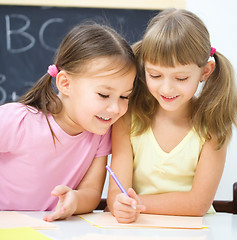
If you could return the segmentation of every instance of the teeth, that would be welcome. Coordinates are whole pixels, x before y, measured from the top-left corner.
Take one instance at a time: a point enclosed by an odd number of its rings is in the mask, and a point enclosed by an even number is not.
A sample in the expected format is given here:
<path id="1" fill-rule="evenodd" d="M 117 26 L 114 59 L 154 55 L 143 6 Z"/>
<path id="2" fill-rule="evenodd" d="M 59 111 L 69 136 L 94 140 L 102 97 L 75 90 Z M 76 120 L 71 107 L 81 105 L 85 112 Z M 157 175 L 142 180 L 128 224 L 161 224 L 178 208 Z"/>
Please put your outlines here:
<path id="1" fill-rule="evenodd" d="M 172 97 L 164 97 L 168 99 L 172 99 L 176 97 L 176 96 Z"/>
<path id="2" fill-rule="evenodd" d="M 98 118 L 106 121 L 110 120 L 110 118 L 99 117 L 98 115 Z"/>

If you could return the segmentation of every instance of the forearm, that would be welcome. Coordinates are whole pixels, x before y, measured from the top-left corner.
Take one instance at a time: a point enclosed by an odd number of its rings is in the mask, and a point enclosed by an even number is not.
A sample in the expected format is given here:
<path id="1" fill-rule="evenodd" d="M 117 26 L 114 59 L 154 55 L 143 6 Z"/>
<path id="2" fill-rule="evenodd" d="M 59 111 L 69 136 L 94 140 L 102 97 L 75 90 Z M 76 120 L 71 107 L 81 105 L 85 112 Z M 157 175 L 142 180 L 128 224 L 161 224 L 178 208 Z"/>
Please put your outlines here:
<path id="1" fill-rule="evenodd" d="M 174 193 L 169 193 L 150 195 L 139 195 L 140 198 L 142 202 L 146 207 L 146 209 L 144 213 L 170 215 L 176 215 L 197 216 L 203 216 L 209 209 L 211 204 L 210 200 L 205 200 L 205 197 L 204 199 L 200 196 L 196 196 L 191 192 L 172 192 Z"/>
<path id="2" fill-rule="evenodd" d="M 94 210 L 98 205 L 101 199 L 101 192 L 97 190 L 87 188 L 89 189 L 84 189 L 74 190 L 76 194 L 77 207 L 75 212 L 73 213 L 76 214 L 81 214 L 90 212 Z"/>
<path id="3" fill-rule="evenodd" d="M 120 193 L 122 192 L 118 190 L 110 190 L 112 191 L 108 191 L 107 201 L 107 205 L 110 212 L 114 215 L 114 206 L 113 206 L 116 200 L 116 196 Z"/>

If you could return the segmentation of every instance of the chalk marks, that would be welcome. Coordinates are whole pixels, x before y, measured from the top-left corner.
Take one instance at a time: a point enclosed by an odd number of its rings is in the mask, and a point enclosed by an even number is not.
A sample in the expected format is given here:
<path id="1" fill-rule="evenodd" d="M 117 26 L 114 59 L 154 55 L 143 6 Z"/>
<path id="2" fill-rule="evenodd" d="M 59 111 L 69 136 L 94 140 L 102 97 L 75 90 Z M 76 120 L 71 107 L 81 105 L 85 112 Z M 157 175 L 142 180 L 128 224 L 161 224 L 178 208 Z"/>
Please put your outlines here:
<path id="1" fill-rule="evenodd" d="M 27 16 L 20 14 L 11 14 L 5 16 L 6 28 L 6 45 L 7 51 L 8 51 L 14 54 L 25 52 L 29 50 L 35 46 L 36 38 L 28 32 L 27 31 L 31 24 L 31 20 Z M 42 25 L 39 30 L 38 38 L 41 45 L 46 50 L 55 52 L 57 47 L 53 46 L 49 46 L 45 40 L 44 34 L 48 27 L 53 24 L 58 23 L 62 23 L 65 21 L 61 18 L 53 18 L 45 21 Z M 15 40 L 18 38 L 22 38 L 25 40 L 23 41 L 15 41 L 17 42 L 21 42 L 22 46 L 14 47 L 12 43 L 15 38 Z M 17 24 L 21 23 L 22 26 L 15 29 L 12 23 L 12 22 L 16 21 L 19 23 Z M 60 31 L 60 26 L 58 26 L 58 27 Z"/>
<path id="2" fill-rule="evenodd" d="M 6 99 L 7 99 L 7 95 L 6 91 L 1 85 L 3 83 L 6 81 L 6 76 L 2 74 L 0 74 L 0 101 L 0 105 L 4 103 L 5 103 Z"/>

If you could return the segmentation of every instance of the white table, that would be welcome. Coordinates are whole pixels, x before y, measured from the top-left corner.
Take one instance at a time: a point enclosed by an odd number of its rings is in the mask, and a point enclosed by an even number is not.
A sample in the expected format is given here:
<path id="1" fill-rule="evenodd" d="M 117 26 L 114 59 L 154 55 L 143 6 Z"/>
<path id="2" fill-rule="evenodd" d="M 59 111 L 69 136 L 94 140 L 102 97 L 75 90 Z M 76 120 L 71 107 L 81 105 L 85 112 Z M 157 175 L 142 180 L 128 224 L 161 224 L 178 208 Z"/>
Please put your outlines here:
<path id="1" fill-rule="evenodd" d="M 73 216 L 66 220 L 54 221 L 53 223 L 58 226 L 58 229 L 48 230 L 40 230 L 40 232 L 49 237 L 53 239 L 60 240 L 70 240 L 74 238 L 79 237 L 85 234 L 91 233 L 107 235 L 132 236 L 145 236 L 149 240 L 149 236 L 151 239 L 172 240 L 237 240 L 237 215 L 230 214 L 224 213 L 217 213 L 215 214 L 208 214 L 204 216 L 204 225 L 208 228 L 199 230 L 189 229 L 186 230 L 182 229 L 102 229 L 92 226 L 88 223 L 77 216 Z M 41 219 L 45 214 L 45 212 L 21 212 L 27 215 Z"/>

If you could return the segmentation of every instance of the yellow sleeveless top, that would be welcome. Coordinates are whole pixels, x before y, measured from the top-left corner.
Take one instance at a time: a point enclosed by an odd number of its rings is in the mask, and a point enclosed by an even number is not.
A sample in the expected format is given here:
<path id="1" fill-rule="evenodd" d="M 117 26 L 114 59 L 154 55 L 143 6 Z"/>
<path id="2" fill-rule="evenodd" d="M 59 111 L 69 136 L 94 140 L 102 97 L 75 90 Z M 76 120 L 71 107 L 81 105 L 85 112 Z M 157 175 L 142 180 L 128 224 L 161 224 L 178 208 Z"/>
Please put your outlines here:
<path id="1" fill-rule="evenodd" d="M 141 195 L 148 194 L 155 194 L 182 191 L 191 191 L 193 181 L 199 157 L 205 140 L 199 137 L 194 128 L 192 128 L 179 144 L 169 153 L 163 151 L 156 140 L 151 127 L 146 132 L 138 136 L 129 136 L 132 144 L 134 158 L 133 177 L 133 187 L 136 192 Z M 208 212 L 214 212 L 212 206 Z"/>

